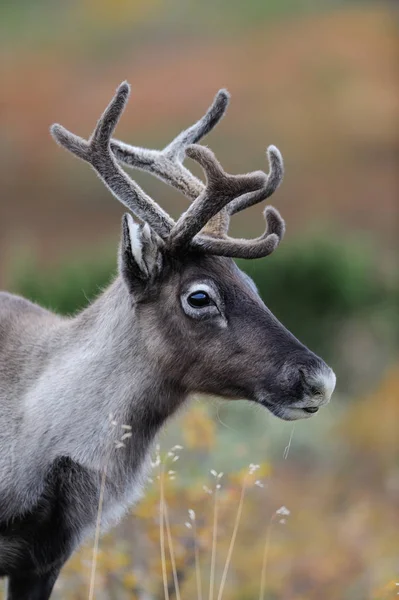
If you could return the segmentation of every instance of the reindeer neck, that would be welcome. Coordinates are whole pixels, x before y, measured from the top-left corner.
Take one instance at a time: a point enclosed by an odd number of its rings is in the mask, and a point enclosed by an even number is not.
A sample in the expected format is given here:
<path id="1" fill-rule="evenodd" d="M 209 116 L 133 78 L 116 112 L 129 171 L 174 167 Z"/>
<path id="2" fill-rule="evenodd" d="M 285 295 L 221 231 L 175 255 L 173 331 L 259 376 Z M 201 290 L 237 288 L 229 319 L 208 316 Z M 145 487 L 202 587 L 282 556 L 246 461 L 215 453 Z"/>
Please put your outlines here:
<path id="1" fill-rule="evenodd" d="M 121 277 L 118 277 L 96 301 L 75 318 L 73 325 L 82 350 L 80 354 L 82 365 L 79 370 L 83 385 L 88 391 L 88 401 L 97 418 L 107 422 L 108 428 L 110 419 L 117 422 L 118 426 L 127 425 L 144 439 L 151 439 L 167 418 L 173 413 L 183 400 L 185 395 L 183 389 L 159 370 L 158 364 L 152 364 L 144 343 L 145 333 L 135 317 L 135 307 L 131 296 Z"/>
<path id="2" fill-rule="evenodd" d="M 121 278 L 117 278 L 94 303 L 74 318 L 63 323 L 53 336 L 58 339 L 57 350 L 49 360 L 49 364 L 36 388 L 28 399 L 28 412 L 34 421 L 41 448 L 50 455 L 67 455 L 85 466 L 97 469 L 103 464 L 111 442 L 128 431 L 132 433 L 129 444 L 132 453 L 137 455 L 138 460 L 162 425 L 184 401 L 185 394 L 179 385 L 169 380 L 151 360 L 142 341 L 143 335 L 135 318 L 135 308 L 131 297 Z"/>

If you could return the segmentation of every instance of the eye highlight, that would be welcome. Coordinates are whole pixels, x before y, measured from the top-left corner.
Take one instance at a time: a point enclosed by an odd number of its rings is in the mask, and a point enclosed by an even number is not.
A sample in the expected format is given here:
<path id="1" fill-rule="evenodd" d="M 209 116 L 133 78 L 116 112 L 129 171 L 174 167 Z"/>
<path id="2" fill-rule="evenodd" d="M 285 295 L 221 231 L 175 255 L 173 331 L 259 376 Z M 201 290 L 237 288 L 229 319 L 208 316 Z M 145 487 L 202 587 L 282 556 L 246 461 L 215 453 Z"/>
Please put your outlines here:
<path id="1" fill-rule="evenodd" d="M 193 308 L 198 308 L 198 309 L 210 306 L 213 303 L 208 293 L 202 290 L 200 290 L 190 294 L 187 299 L 189 305 Z"/>

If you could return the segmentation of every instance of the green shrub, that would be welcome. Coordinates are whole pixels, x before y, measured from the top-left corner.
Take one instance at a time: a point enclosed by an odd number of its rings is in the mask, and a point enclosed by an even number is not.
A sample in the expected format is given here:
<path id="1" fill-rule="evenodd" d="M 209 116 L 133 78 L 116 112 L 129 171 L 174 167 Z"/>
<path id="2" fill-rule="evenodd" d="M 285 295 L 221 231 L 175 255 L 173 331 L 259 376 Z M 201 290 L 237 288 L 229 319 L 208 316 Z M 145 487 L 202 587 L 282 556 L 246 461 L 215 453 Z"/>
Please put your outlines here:
<path id="1" fill-rule="evenodd" d="M 63 261 L 55 267 L 46 270 L 38 266 L 34 261 L 30 260 L 18 263 L 13 270 L 11 285 L 13 291 L 51 310 L 64 314 L 72 314 L 83 308 L 105 288 L 113 277 L 116 271 L 116 250 L 100 252 L 95 258 L 87 256 L 83 259 L 75 257 Z"/>

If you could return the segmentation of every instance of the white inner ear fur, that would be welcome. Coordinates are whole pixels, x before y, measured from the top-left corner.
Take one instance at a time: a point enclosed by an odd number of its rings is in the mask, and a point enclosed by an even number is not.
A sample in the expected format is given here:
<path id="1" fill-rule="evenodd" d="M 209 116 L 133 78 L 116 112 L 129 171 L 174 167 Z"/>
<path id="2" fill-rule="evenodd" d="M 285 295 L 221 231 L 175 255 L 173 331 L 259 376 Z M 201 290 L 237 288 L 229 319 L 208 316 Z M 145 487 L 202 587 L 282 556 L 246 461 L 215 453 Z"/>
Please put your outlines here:
<path id="1" fill-rule="evenodd" d="M 141 227 L 135 222 L 130 214 L 127 214 L 127 221 L 129 232 L 130 243 L 132 254 L 137 264 L 142 271 L 147 272 L 147 269 L 143 259 L 142 231 Z"/>
<path id="2" fill-rule="evenodd" d="M 149 225 L 147 224 L 149 223 L 145 223 L 142 229 L 142 237 L 143 239 L 146 238 L 146 240 L 151 241 L 151 230 Z"/>

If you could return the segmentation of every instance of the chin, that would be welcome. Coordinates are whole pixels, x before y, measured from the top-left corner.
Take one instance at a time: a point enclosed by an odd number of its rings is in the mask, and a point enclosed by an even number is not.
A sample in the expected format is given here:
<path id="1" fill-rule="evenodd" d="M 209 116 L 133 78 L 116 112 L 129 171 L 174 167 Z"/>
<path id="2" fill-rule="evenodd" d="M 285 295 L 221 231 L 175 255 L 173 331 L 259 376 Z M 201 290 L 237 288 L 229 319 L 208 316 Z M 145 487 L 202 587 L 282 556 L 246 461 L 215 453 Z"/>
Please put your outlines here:
<path id="1" fill-rule="evenodd" d="M 287 407 L 280 405 L 270 405 L 262 403 L 272 414 L 281 419 L 287 421 L 293 421 L 301 419 L 307 419 L 315 415 L 313 412 L 308 412 L 305 408 L 291 407 Z"/>
<path id="2" fill-rule="evenodd" d="M 293 421 L 303 419 L 308 419 L 318 412 L 319 407 L 317 403 L 306 401 L 301 401 L 291 404 L 285 404 L 282 402 L 272 402 L 271 399 L 263 397 L 257 400 L 257 402 L 266 408 L 275 416 L 286 421 Z"/>

